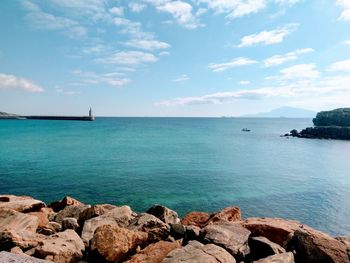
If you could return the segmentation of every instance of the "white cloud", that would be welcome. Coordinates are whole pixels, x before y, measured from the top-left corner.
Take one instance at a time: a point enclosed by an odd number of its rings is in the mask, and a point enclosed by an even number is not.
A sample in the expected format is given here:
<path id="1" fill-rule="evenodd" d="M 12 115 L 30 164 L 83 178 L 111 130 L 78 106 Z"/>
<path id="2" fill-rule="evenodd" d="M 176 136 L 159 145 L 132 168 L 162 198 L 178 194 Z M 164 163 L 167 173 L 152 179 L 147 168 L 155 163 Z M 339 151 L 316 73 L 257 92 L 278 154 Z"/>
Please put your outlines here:
<path id="1" fill-rule="evenodd" d="M 24 78 L 19 77 L 12 75 L 1 73 L 0 74 L 0 89 L 15 89 L 30 92 L 42 92 L 45 90 L 44 89 L 31 81 Z"/>
<path id="2" fill-rule="evenodd" d="M 264 66 L 266 67 L 270 67 L 279 65 L 285 63 L 285 62 L 294 60 L 298 59 L 298 55 L 304 54 L 307 53 L 314 52 L 314 49 L 310 48 L 306 48 L 302 49 L 299 49 L 292 52 L 289 52 L 285 54 L 281 55 L 275 55 L 264 60 Z"/>
<path id="3" fill-rule="evenodd" d="M 165 12 L 171 14 L 176 21 L 177 23 L 186 28 L 190 29 L 194 29 L 200 26 L 201 26 L 196 16 L 192 13 L 193 9 L 192 5 L 186 2 L 178 0 L 173 1 L 169 0 L 144 0 L 147 2 L 155 6 L 158 11 Z"/>
<path id="4" fill-rule="evenodd" d="M 142 11 L 146 6 L 146 5 L 134 2 L 130 2 L 132 3 L 129 3 L 129 7 L 132 12 L 136 12 L 137 13 Z"/>
<path id="5" fill-rule="evenodd" d="M 182 82 L 186 81 L 190 79 L 186 74 L 184 74 L 180 76 L 173 80 L 171 81 L 176 82 Z"/>
<path id="6" fill-rule="evenodd" d="M 113 19 L 113 23 L 117 26 L 122 27 L 122 31 L 120 32 L 131 35 L 136 38 L 147 39 L 152 39 L 154 38 L 154 34 L 150 32 L 145 32 L 142 30 L 142 26 L 141 23 L 133 21 L 130 20 L 125 18 L 119 17 Z"/>
<path id="7" fill-rule="evenodd" d="M 24 7 L 30 12 L 26 16 L 26 18 L 30 23 L 33 29 L 38 30 L 59 31 L 63 31 L 69 36 L 73 38 L 77 38 L 86 36 L 87 32 L 86 28 L 82 26 L 77 22 L 71 19 L 66 18 L 47 13 L 41 10 L 39 6 L 29 1 L 24 1 Z"/>
<path id="8" fill-rule="evenodd" d="M 124 11 L 123 7 L 112 7 L 114 8 L 110 8 L 109 11 L 111 13 L 114 15 L 118 16 L 122 16 L 124 15 Z"/>
<path id="9" fill-rule="evenodd" d="M 224 63 L 210 63 L 208 67 L 214 72 L 220 72 L 225 71 L 232 68 L 236 67 L 249 65 L 257 63 L 257 61 L 242 57 L 238 57 L 240 58 L 236 58 L 228 62 Z"/>
<path id="10" fill-rule="evenodd" d="M 109 47 L 103 44 L 95 44 L 97 45 L 86 46 L 81 48 L 82 53 L 87 54 L 100 54 L 105 52 L 110 49 L 109 48 Z"/>
<path id="11" fill-rule="evenodd" d="M 96 59 L 95 61 L 99 63 L 111 64 L 132 65 L 136 65 L 147 62 L 155 62 L 159 59 L 157 57 L 150 53 L 143 52 L 139 51 L 121 51 L 123 52 L 118 52 L 114 53 L 109 56 L 104 58 Z"/>
<path id="12" fill-rule="evenodd" d="M 302 0 L 275 0 L 275 2 L 281 5 L 293 5 L 301 1 Z"/>
<path id="13" fill-rule="evenodd" d="M 342 43 L 346 45 L 350 45 L 350 40 L 346 40 L 342 42 Z"/>
<path id="14" fill-rule="evenodd" d="M 267 0 L 248 0 L 250 1 L 242 0 L 199 0 L 200 3 L 206 3 L 210 9 L 214 10 L 217 14 L 226 13 L 228 18 L 233 18 L 240 17 L 246 15 L 253 14 L 251 13 L 256 13 L 266 7 L 267 3 Z"/>
<path id="15" fill-rule="evenodd" d="M 329 70 L 333 71 L 337 71 L 350 72 L 350 60 L 342 60 L 344 61 L 339 61 L 332 64 L 329 68 Z"/>
<path id="16" fill-rule="evenodd" d="M 314 68 L 316 68 L 316 65 L 314 64 L 299 64 L 280 70 L 280 75 L 278 76 L 268 77 L 265 79 L 272 80 L 291 80 L 310 79 L 319 78 L 320 76 L 320 72 Z"/>
<path id="17" fill-rule="evenodd" d="M 82 93 L 78 91 L 69 91 L 62 89 L 64 88 L 56 87 L 55 89 L 56 93 L 68 96 L 78 95 Z"/>
<path id="18" fill-rule="evenodd" d="M 348 0 L 336 0 L 336 4 L 342 8 L 343 10 L 339 18 L 339 20 L 350 21 L 350 1 Z"/>
<path id="19" fill-rule="evenodd" d="M 345 98 L 350 99 L 350 89 L 348 85 L 350 81 L 350 77 L 338 76 L 336 77 L 329 77 L 316 82 L 310 81 L 297 81 L 290 84 L 279 86 L 265 87 L 254 89 L 245 89 L 234 91 L 221 92 L 200 96 L 176 98 L 169 100 L 165 100 L 155 104 L 161 106 L 195 105 L 206 104 L 219 104 L 239 100 L 260 100 L 272 98 L 277 98 L 289 100 L 289 101 L 294 100 L 295 104 L 309 99 L 318 101 L 319 102 L 325 102 L 329 101 L 330 97 L 334 100 L 334 103 L 341 103 Z"/>
<path id="20" fill-rule="evenodd" d="M 271 31 L 266 31 L 266 30 L 259 33 L 245 36 L 241 39 L 241 43 L 237 46 L 240 47 L 247 47 L 259 44 L 269 45 L 276 44 L 283 42 L 284 38 L 295 31 L 296 31 L 299 25 L 294 23 L 290 24 L 288 24 L 284 26 Z"/>
<path id="21" fill-rule="evenodd" d="M 163 51 L 159 53 L 159 56 L 166 56 L 170 55 L 170 52 L 167 51 Z"/>
<path id="22" fill-rule="evenodd" d="M 157 40 L 148 40 L 138 39 L 135 39 L 125 42 L 126 47 L 127 46 L 136 48 L 140 49 L 149 50 L 166 49 L 171 47 L 170 46 L 168 43 L 159 41 Z"/>
<path id="23" fill-rule="evenodd" d="M 132 81 L 128 78 L 123 77 L 125 73 L 116 72 L 100 74 L 94 73 L 96 72 L 87 72 L 79 70 L 76 70 L 72 72 L 72 73 L 77 76 L 84 82 L 90 84 L 105 84 L 118 87 L 123 86 L 131 82 Z"/>
<path id="24" fill-rule="evenodd" d="M 239 81 L 239 84 L 242 85 L 248 85 L 252 82 L 248 81 L 244 80 L 245 81 Z"/>

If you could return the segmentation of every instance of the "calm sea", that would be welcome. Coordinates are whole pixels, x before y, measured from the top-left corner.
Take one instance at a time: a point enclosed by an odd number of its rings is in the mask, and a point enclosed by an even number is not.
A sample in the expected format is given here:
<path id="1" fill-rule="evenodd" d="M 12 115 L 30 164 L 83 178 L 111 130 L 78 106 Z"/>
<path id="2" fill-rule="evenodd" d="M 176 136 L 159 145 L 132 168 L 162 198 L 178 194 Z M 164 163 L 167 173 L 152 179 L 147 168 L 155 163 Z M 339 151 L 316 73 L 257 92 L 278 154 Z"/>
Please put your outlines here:
<path id="1" fill-rule="evenodd" d="M 95 203 L 129 204 L 135 211 L 143 211 L 153 204 L 160 203 L 178 211 L 182 215 L 192 210 L 207 211 L 214 211 L 230 205 L 240 206 L 244 217 L 254 216 L 283 217 L 297 220 L 334 235 L 350 235 L 350 142 L 325 140 L 289 139 L 279 137 L 294 128 L 299 129 L 312 125 L 311 119 L 254 119 L 232 118 L 97 118 L 95 122 L 14 120 L 0 120 L 0 193 L 26 194 L 48 202 L 70 195 L 84 202 Z M 252 132 L 242 132 L 241 128 L 249 128 Z"/>

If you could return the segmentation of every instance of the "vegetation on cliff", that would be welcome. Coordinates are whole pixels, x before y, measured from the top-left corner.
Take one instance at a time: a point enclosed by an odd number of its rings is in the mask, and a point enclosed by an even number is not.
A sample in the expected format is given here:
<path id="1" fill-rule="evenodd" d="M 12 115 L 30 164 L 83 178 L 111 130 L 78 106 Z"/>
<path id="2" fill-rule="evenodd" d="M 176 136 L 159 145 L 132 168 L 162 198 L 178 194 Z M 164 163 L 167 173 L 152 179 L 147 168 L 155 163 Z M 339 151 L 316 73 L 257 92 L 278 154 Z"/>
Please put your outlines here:
<path id="1" fill-rule="evenodd" d="M 333 126 L 350 127 L 350 108 L 341 108 L 330 111 L 324 111 L 317 113 L 316 118 L 312 119 L 315 126 Z"/>

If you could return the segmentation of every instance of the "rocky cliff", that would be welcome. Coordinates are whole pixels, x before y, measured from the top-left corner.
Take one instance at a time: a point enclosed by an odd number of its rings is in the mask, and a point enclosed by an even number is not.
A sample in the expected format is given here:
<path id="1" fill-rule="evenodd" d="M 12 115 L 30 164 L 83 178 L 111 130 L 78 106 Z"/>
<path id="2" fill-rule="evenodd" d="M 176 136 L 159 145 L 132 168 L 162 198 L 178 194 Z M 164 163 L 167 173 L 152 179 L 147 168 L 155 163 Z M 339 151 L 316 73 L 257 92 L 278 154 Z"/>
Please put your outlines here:
<path id="1" fill-rule="evenodd" d="M 242 262 L 271 263 L 275 262 L 294 263 L 312 263 L 316 262 L 335 263 L 349 263 L 350 237 L 335 238 L 294 221 L 277 218 L 252 218 L 242 219 L 240 208 L 233 206 L 214 213 L 192 212 L 181 219 L 175 211 L 160 205 L 154 205 L 144 213 L 136 213 L 128 206 L 117 206 L 112 204 L 88 205 L 69 197 L 48 205 L 41 201 L 25 196 L 1 195 L 0 200 L 0 262 L 29 262 L 33 263 L 46 262 L 68 263 L 83 262 L 170 263 L 188 262 L 195 263 L 231 263 Z"/>
<path id="2" fill-rule="evenodd" d="M 297 130 L 293 130 L 288 134 L 284 136 L 290 136 L 302 138 L 327 139 L 350 140 L 350 108 L 341 108 L 330 111 L 325 111 L 319 112 L 313 120 L 315 126 L 306 128 L 299 132 Z"/>

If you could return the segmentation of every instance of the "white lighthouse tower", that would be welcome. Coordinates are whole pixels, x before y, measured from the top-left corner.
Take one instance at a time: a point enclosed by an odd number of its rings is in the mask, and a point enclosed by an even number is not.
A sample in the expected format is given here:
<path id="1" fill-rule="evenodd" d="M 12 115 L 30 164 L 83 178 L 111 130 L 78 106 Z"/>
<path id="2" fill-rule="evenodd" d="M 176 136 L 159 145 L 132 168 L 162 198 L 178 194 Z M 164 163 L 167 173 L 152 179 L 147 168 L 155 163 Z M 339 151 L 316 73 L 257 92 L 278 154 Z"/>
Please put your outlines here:
<path id="1" fill-rule="evenodd" d="M 92 109 L 90 106 L 89 112 L 89 116 L 90 120 L 94 120 L 95 119 L 92 113 Z"/>

